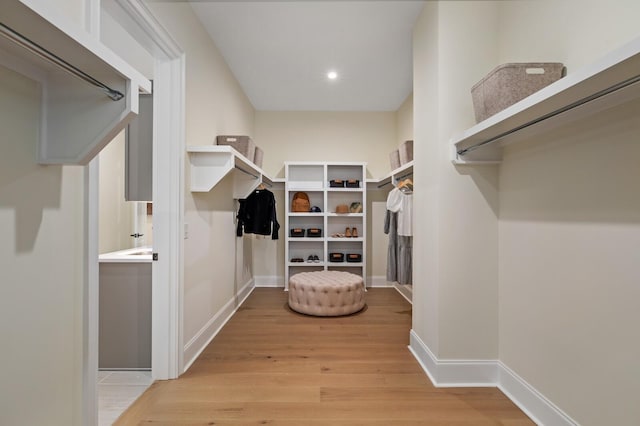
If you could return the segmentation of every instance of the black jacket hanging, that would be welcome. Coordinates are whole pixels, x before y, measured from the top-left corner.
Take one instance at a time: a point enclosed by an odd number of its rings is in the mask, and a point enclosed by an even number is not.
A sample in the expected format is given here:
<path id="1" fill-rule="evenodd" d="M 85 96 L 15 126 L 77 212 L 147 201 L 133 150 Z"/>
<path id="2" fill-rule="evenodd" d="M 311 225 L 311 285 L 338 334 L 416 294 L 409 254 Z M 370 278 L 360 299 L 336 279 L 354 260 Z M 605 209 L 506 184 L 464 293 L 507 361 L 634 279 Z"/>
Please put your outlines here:
<path id="1" fill-rule="evenodd" d="M 237 216 L 237 236 L 241 236 L 245 233 L 250 233 L 260 235 L 271 235 L 273 240 L 278 239 L 279 224 L 276 217 L 276 203 L 273 193 L 265 189 L 257 189 L 245 199 L 238 200 L 240 204 Z"/>

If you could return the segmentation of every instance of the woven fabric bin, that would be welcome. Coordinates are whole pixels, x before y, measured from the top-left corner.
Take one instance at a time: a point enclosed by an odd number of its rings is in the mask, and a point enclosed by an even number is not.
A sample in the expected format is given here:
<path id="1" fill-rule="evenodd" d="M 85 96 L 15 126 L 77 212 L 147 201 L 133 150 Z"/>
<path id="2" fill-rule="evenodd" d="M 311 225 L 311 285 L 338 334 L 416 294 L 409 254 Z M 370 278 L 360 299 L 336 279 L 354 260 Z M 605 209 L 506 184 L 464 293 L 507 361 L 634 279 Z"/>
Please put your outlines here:
<path id="1" fill-rule="evenodd" d="M 564 67 L 562 63 L 507 63 L 497 67 L 472 87 L 471 92 L 476 122 L 480 122 L 560 79 L 563 74 Z"/>
<path id="2" fill-rule="evenodd" d="M 252 139 L 248 136 L 220 135 L 216 139 L 217 145 L 229 145 L 241 154 L 246 157 L 249 161 L 254 162 L 255 149 L 255 145 Z"/>
<path id="3" fill-rule="evenodd" d="M 262 168 L 263 160 L 263 155 L 264 153 L 262 149 L 257 146 L 255 146 L 254 157 L 254 163 L 258 168 Z"/>
<path id="4" fill-rule="evenodd" d="M 390 164 L 391 170 L 394 170 L 400 167 L 400 160 L 399 151 L 400 150 L 396 149 L 389 154 Z"/>
<path id="5" fill-rule="evenodd" d="M 408 164 L 406 163 L 413 161 L 413 140 L 408 140 L 401 144 L 399 148 L 399 153 L 400 165 Z"/>

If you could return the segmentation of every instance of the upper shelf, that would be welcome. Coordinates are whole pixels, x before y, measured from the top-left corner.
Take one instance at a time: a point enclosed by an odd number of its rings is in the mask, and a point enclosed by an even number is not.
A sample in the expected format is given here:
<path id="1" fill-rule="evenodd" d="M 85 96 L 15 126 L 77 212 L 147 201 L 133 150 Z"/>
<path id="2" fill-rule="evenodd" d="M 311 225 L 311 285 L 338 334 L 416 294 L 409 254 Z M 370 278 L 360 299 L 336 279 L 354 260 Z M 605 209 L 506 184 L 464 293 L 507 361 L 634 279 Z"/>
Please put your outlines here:
<path id="1" fill-rule="evenodd" d="M 413 171 L 414 161 L 411 161 L 392 171 L 386 176 L 382 178 L 378 179 L 373 178 L 367 179 L 367 185 L 376 185 L 376 189 L 380 189 L 390 184 L 395 185 L 400 180 L 413 175 Z"/>
<path id="2" fill-rule="evenodd" d="M 228 174 L 233 173 L 233 198 L 241 199 L 247 196 L 262 183 L 270 187 L 274 186 L 274 181 L 265 174 L 263 170 L 250 161 L 244 156 L 230 146 L 224 145 L 208 145 L 204 146 L 191 146 L 186 149 L 189 155 L 191 182 L 191 192 L 208 192 Z"/>
<path id="3" fill-rule="evenodd" d="M 452 160 L 454 164 L 494 164 L 502 161 L 502 146 L 522 140 L 535 134 L 591 115 L 640 97 L 640 37 L 603 57 L 599 60 L 572 73 L 474 126 L 452 139 Z"/>
<path id="4" fill-rule="evenodd" d="M 41 110 L 39 162 L 46 164 L 86 164 L 108 143 L 115 137 L 138 112 L 138 90 L 151 92 L 151 82 L 107 48 L 96 38 L 62 16 L 49 4 L 32 0 L 1 0 L 0 5 L 0 22 L 4 28 L 0 37 L 0 64 L 38 82 L 41 88 Z M 87 82 L 92 79 L 124 95 L 121 99 L 112 100 L 100 89 Z M 81 74 L 91 77 L 82 80 L 77 76 Z"/>

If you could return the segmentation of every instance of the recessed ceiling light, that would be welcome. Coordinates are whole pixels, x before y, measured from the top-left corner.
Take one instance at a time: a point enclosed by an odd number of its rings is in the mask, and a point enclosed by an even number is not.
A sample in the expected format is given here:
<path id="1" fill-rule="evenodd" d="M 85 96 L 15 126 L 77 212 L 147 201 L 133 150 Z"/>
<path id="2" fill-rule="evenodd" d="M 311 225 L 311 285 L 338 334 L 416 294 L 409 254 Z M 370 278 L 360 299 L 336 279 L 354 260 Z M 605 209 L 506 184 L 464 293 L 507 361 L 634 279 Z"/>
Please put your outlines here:
<path id="1" fill-rule="evenodd" d="M 333 80 L 335 80 L 336 79 L 338 75 L 336 71 L 329 71 L 327 74 L 328 79 Z"/>

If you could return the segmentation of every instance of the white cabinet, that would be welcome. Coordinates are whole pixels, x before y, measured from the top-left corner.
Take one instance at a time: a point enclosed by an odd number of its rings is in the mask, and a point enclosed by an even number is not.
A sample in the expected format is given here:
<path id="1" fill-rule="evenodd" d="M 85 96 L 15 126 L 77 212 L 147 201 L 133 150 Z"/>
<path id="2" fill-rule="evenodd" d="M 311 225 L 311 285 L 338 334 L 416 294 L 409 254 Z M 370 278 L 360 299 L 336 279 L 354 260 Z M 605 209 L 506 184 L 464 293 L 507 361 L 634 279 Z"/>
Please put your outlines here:
<path id="1" fill-rule="evenodd" d="M 366 284 L 366 163 L 287 162 L 285 165 L 285 195 L 286 209 L 284 231 L 286 235 L 285 256 L 286 261 L 285 274 L 285 285 L 288 289 L 289 277 L 297 272 L 323 270 L 342 270 L 362 276 Z M 291 204 L 296 192 L 304 192 L 308 195 L 311 207 L 318 207 L 320 212 L 291 212 Z M 350 206 L 354 203 L 360 203 L 363 211 L 355 213 L 335 213 L 339 205 Z M 314 228 L 321 229 L 321 236 L 317 237 L 308 236 L 308 230 Z M 345 187 L 331 187 L 330 181 L 339 180 L 345 182 Z M 292 236 L 292 229 L 303 230 L 304 236 Z M 342 261 L 332 261 L 332 254 L 342 254 Z M 346 187 L 347 182 L 352 187 Z"/>

